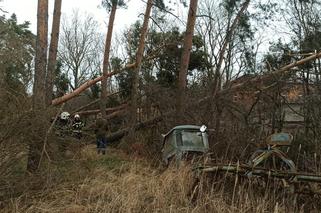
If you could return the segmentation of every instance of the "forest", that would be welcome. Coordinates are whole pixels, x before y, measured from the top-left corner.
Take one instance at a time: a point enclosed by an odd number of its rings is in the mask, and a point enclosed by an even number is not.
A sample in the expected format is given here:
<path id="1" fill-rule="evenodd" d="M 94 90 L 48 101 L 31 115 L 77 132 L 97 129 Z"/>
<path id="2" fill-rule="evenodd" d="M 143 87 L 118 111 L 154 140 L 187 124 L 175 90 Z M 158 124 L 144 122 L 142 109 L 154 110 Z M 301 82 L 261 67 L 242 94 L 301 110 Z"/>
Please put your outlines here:
<path id="1" fill-rule="evenodd" d="M 0 207 L 0 212 L 292 212 L 321 212 L 321 135 L 321 31 L 320 0 L 152 0 L 101 0 L 99 8 L 106 12 L 105 31 L 101 32 L 94 16 L 78 10 L 63 15 L 64 0 L 37 0 L 37 31 L 32 33 L 30 21 L 21 22 L 18 15 L 8 13 L 0 0 Z M 144 2 L 144 8 L 134 22 L 118 32 L 114 31 L 117 12 L 129 10 L 130 2 Z M 55 4 L 53 10 L 49 10 L 50 1 Z M 52 13 L 52 20 L 47 18 Z"/>

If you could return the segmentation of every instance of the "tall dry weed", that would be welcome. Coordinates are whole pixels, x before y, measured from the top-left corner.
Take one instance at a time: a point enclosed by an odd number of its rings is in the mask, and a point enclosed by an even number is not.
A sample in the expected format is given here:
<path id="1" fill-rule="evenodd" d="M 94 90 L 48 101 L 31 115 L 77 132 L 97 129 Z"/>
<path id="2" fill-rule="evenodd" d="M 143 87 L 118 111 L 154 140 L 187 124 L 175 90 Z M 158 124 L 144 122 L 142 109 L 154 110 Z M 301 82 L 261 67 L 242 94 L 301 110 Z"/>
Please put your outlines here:
<path id="1" fill-rule="evenodd" d="M 300 212 L 300 208 L 296 208 L 291 204 L 292 199 L 290 194 L 277 194 L 281 192 L 274 191 L 258 190 L 259 184 L 253 185 L 237 180 L 233 177 L 223 176 L 200 178 L 199 184 L 195 185 L 195 176 L 188 165 L 179 169 L 175 168 L 169 168 L 164 171 L 158 170 L 149 166 L 148 162 L 141 160 L 130 159 L 125 154 L 122 163 L 113 168 L 106 164 L 113 162 L 118 155 L 113 149 L 108 151 L 109 156 L 102 156 L 94 155 L 95 150 L 91 147 L 82 154 L 81 159 L 98 163 L 96 164 L 86 164 L 91 167 L 85 176 L 79 177 L 74 176 L 77 171 L 70 171 L 65 174 L 73 177 L 74 181 L 67 182 L 62 180 L 53 187 L 45 189 L 36 193 L 29 192 L 22 196 L 12 199 L 3 211 L 9 212 L 13 211 L 18 212 L 278 212 L 295 211 Z M 77 170 L 84 169 L 80 164 Z M 111 160 L 107 163 L 106 158 Z"/>

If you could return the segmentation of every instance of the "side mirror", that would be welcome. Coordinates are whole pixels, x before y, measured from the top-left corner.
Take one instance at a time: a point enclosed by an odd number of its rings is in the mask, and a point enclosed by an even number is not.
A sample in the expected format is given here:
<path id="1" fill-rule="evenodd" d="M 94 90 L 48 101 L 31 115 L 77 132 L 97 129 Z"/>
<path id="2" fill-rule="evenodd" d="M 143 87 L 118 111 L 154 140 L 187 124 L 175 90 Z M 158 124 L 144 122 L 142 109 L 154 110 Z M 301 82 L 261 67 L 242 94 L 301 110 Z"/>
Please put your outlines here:
<path id="1" fill-rule="evenodd" d="M 206 130 L 208 128 L 204 125 L 203 124 L 200 128 L 200 130 L 203 134 Z"/>

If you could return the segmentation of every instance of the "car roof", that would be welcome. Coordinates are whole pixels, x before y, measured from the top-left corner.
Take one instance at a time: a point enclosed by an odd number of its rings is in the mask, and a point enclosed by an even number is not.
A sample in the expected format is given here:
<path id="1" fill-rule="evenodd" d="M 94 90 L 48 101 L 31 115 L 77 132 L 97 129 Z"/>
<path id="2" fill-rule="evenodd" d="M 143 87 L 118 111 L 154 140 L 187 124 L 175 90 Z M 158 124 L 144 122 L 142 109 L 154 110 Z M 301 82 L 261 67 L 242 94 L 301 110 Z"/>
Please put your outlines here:
<path id="1" fill-rule="evenodd" d="M 200 126 L 194 125 L 178 125 L 180 126 L 176 126 L 169 131 L 164 135 L 162 136 L 165 138 L 172 132 L 175 130 L 184 130 L 189 129 L 196 130 L 200 130 Z"/>
<path id="2" fill-rule="evenodd" d="M 171 130 L 189 129 L 198 129 L 199 131 L 200 127 L 201 126 L 193 125 L 180 125 L 175 127 Z"/>

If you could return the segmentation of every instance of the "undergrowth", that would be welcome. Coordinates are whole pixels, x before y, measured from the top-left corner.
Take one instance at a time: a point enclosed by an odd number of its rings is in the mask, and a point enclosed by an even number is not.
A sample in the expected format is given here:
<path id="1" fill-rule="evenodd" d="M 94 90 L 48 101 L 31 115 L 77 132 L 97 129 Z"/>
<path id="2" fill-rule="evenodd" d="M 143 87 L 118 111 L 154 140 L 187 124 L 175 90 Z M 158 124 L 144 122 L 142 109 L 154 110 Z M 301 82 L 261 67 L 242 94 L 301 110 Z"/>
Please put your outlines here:
<path id="1" fill-rule="evenodd" d="M 106 155 L 97 155 L 94 146 L 90 145 L 82 149 L 80 153 L 70 160 L 46 164 L 38 176 L 26 177 L 18 184 L 20 188 L 19 192 L 1 202 L 2 212 L 107 212 L 296 212 L 312 211 L 314 207 L 311 203 L 303 202 L 299 205 L 293 205 L 294 195 L 271 188 L 267 191 L 259 182 L 251 184 L 226 176 L 208 177 L 202 176 L 198 180 L 188 165 L 179 169 L 175 168 L 156 168 L 151 166 L 149 160 L 133 155 L 128 155 L 116 149 L 109 149 Z"/>

